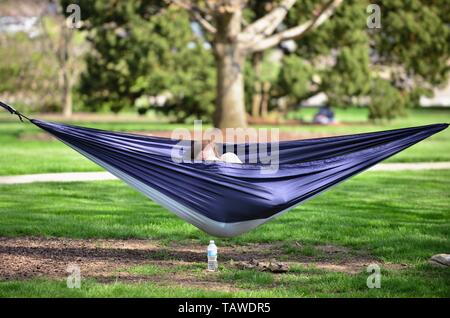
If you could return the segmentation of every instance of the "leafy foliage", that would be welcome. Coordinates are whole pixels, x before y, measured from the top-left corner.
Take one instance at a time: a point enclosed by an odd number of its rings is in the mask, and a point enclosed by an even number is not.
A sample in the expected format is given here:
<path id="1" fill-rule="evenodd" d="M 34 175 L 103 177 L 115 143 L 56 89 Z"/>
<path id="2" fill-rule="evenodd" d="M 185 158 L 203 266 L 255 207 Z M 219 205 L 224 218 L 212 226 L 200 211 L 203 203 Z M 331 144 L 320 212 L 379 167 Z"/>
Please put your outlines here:
<path id="1" fill-rule="evenodd" d="M 406 2 L 398 0 L 379 2 L 384 20 L 382 29 L 374 38 L 377 52 L 380 56 L 381 63 L 393 65 L 402 65 L 402 71 L 410 77 L 415 77 L 419 80 L 435 85 L 444 82 L 447 78 L 449 67 L 447 63 L 450 50 L 450 6 L 448 2 L 442 1 L 428 1 L 414 0 Z"/>
<path id="2" fill-rule="evenodd" d="M 158 110 L 171 115 L 179 121 L 184 120 L 191 116 L 209 119 L 213 111 L 214 89 L 215 81 L 212 55 L 201 38 L 193 32 L 186 12 L 170 8 L 157 13 L 151 12 L 152 7 L 144 5 L 146 1 L 134 0 L 120 3 L 113 2 L 95 1 L 88 18 L 90 24 L 88 28 L 92 35 L 90 39 L 93 49 L 87 58 L 87 70 L 82 77 L 81 90 L 86 101 L 92 109 L 105 108 L 116 112 L 125 107 L 139 107 L 143 113 L 149 107 L 154 107 Z M 154 104 L 152 97 L 163 95 L 169 98 L 163 107 Z"/>
<path id="3" fill-rule="evenodd" d="M 289 55 L 282 59 L 282 66 L 277 81 L 277 94 L 281 96 L 287 96 L 291 100 L 289 104 L 295 104 L 305 98 L 310 97 L 311 86 L 314 85 L 313 82 L 314 69 L 312 65 L 305 60 L 296 55 Z"/>
<path id="4" fill-rule="evenodd" d="M 296 105 L 301 101 L 319 92 L 327 94 L 331 106 L 341 107 L 358 104 L 368 104 L 371 119 L 392 118 L 403 113 L 403 107 L 417 103 L 419 95 L 430 95 L 432 87 L 446 83 L 449 71 L 448 60 L 450 56 L 450 7 L 445 0 L 428 1 L 422 0 L 413 0 L 406 2 L 399 0 L 386 1 L 348 0 L 341 5 L 327 22 L 298 39 L 295 51 L 288 52 L 284 42 L 279 47 L 285 54 L 280 63 L 271 61 L 268 57 L 270 52 L 265 52 L 260 72 L 257 76 L 249 61 L 245 67 L 245 97 L 248 111 L 255 91 L 255 81 L 270 82 L 272 105 L 276 105 L 281 97 L 287 98 L 289 105 Z M 195 24 L 191 22 L 186 11 L 168 5 L 162 0 L 101 1 L 79 0 L 69 2 L 78 3 L 82 8 L 82 16 L 90 36 L 92 50 L 86 59 L 87 67 L 80 84 L 80 91 L 89 109 L 95 110 L 108 109 L 116 112 L 124 108 L 138 108 L 139 113 L 145 113 L 151 107 L 179 121 L 184 121 L 193 116 L 208 120 L 213 113 L 215 93 L 215 75 L 213 54 L 207 43 L 212 37 L 199 31 L 193 32 Z M 312 18 L 325 0 L 301 0 L 290 10 L 281 28 L 293 27 Z M 251 22 L 269 12 L 279 1 L 259 1 L 249 0 L 243 12 L 245 22 Z M 381 29 L 370 29 L 367 25 L 368 16 L 367 7 L 370 3 L 378 4 L 381 10 Z M 162 95 L 168 98 L 164 106 L 158 106 L 153 97 Z M 380 94 L 379 87 L 389 90 L 387 94 Z M 205 4 L 201 1 L 197 1 L 200 7 Z M 390 95 L 393 101 L 387 100 Z"/>
<path id="5" fill-rule="evenodd" d="M 373 85 L 370 92 L 370 96 L 371 100 L 369 104 L 369 119 L 373 120 L 392 119 L 400 115 L 405 115 L 405 98 L 401 94 L 389 81 L 382 79 L 377 78 L 373 80 Z"/>
<path id="6" fill-rule="evenodd" d="M 369 64 L 368 47 L 365 45 L 357 45 L 350 47 L 344 47 L 336 59 L 336 63 L 333 68 L 329 69 L 324 72 L 323 89 L 327 94 L 331 106 L 348 106 L 354 104 L 353 99 L 358 96 L 364 96 L 368 94 L 370 90 L 370 82 L 371 74 Z"/>
<path id="7" fill-rule="evenodd" d="M 449 27 L 450 7 L 445 1 L 428 1 L 414 0 L 406 2 L 400 0 L 371 2 L 379 5 L 381 10 L 381 29 L 369 29 L 366 24 L 369 14 L 366 10 L 369 1 L 351 1 L 343 3 L 327 23 L 297 41 L 296 55 L 315 66 L 312 72 L 322 79 L 318 91 L 324 92 L 328 97 L 330 104 L 336 107 L 343 107 L 360 102 L 365 98 L 369 105 L 371 119 L 390 118 L 403 114 L 403 109 L 406 105 L 417 103 L 419 95 L 430 95 L 432 87 L 446 82 L 449 71 L 448 60 L 450 56 L 450 31 Z M 290 12 L 286 21 L 287 26 L 296 25 L 311 18 L 311 13 L 322 1 L 311 0 L 298 3 Z M 287 95 L 296 88 L 302 82 L 299 78 L 282 79 L 280 83 Z M 387 90 L 386 94 L 382 94 L 382 88 Z"/>
<path id="8" fill-rule="evenodd" d="M 57 67 L 56 63 L 49 55 L 43 43 L 42 36 L 31 38 L 25 33 L 20 32 L 15 34 L 0 34 L 0 94 L 6 99 L 11 102 L 18 102 L 31 105 L 25 108 L 23 104 L 21 108 L 24 111 L 49 110 L 57 110 L 58 96 L 55 91 L 54 88 L 58 80 Z"/>

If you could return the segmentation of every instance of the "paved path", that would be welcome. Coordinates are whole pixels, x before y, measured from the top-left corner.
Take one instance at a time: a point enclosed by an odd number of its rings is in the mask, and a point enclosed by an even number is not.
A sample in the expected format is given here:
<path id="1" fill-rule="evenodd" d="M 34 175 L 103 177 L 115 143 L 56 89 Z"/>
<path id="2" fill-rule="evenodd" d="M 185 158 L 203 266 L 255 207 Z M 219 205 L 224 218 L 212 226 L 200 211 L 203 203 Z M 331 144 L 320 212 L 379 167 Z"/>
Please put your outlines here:
<path id="1" fill-rule="evenodd" d="M 421 163 L 382 163 L 375 166 L 369 169 L 371 171 L 387 171 L 420 170 L 441 170 L 450 169 L 450 162 L 425 162 Z"/>
<path id="2" fill-rule="evenodd" d="M 117 178 L 108 172 L 71 172 L 67 173 L 58 173 L 38 174 L 26 175 L 4 176 L 0 176 L 0 184 L 21 184 L 37 182 L 65 182 L 86 181 L 115 180 Z M 372 171 L 392 171 L 415 170 L 435 170 L 450 169 L 450 162 L 428 162 L 424 163 L 385 163 L 379 164 L 368 170 Z"/>
<path id="3" fill-rule="evenodd" d="M 58 173 L 36 174 L 27 175 L 5 176 L 0 176 L 0 184 L 21 184 L 37 182 L 63 182 L 86 181 L 111 180 L 118 179 L 108 172 L 70 172 L 68 173 Z"/>

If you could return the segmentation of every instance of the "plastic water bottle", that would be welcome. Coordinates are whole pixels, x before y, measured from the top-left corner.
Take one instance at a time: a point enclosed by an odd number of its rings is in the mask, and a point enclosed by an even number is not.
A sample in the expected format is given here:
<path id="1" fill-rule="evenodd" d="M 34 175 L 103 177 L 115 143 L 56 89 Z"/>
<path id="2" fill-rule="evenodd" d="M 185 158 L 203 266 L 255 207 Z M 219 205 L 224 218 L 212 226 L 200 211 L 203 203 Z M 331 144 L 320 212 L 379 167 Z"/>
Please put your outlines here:
<path id="1" fill-rule="evenodd" d="M 215 244 L 214 240 L 210 240 L 210 242 L 207 249 L 208 263 L 208 271 L 216 271 L 218 270 L 217 251 L 217 247 Z"/>

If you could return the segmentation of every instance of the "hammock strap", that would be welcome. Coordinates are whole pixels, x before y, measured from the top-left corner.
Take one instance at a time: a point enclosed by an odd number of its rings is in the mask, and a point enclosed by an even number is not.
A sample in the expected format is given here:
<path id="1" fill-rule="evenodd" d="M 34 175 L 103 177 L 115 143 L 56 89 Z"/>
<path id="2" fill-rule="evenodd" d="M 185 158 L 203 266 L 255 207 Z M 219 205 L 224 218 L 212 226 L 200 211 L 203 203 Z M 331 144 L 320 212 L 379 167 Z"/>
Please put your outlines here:
<path id="1" fill-rule="evenodd" d="M 30 121 L 30 118 L 29 118 L 21 113 L 11 106 L 1 101 L 0 102 L 0 106 L 2 107 L 8 111 L 12 114 L 14 114 L 18 116 L 21 121 L 22 123 L 24 118 Z"/>

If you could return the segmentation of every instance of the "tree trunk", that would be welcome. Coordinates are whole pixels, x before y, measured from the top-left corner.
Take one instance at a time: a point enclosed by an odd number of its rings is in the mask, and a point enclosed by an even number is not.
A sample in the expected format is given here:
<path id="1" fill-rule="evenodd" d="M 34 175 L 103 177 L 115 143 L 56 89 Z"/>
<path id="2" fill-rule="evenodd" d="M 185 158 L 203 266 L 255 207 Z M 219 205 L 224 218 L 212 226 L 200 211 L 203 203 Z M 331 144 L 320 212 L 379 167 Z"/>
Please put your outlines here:
<path id="1" fill-rule="evenodd" d="M 269 82 L 264 82 L 262 86 L 262 92 L 261 111 L 261 116 L 262 118 L 266 118 L 268 116 L 268 112 L 270 99 L 270 93 L 271 83 Z"/>
<path id="2" fill-rule="evenodd" d="M 67 28 L 65 24 L 65 20 L 64 19 L 60 25 L 60 33 L 61 31 L 60 39 L 60 45 L 58 54 L 62 83 L 61 82 L 63 113 L 63 117 L 72 117 L 72 84 L 70 71 L 69 66 L 69 47 L 72 35 L 72 31 Z"/>
<path id="3" fill-rule="evenodd" d="M 66 117 L 71 117 L 72 115 L 72 107 L 73 109 L 71 85 L 69 75 L 68 75 L 66 70 L 64 70 L 63 73 L 63 85 L 62 89 L 63 109 L 63 116 Z"/>
<path id="4" fill-rule="evenodd" d="M 254 92 L 252 98 L 252 117 L 256 118 L 260 116 L 261 103 L 262 97 L 262 87 L 260 78 L 261 76 L 261 62 L 263 53 L 262 52 L 258 52 L 253 55 L 252 64 L 255 74 Z"/>
<path id="5" fill-rule="evenodd" d="M 260 117 L 260 113 L 262 96 L 262 87 L 260 82 L 259 81 L 255 81 L 254 86 L 254 92 L 252 98 L 252 116 L 253 118 L 257 118 Z"/>
<path id="6" fill-rule="evenodd" d="M 245 128 L 247 125 L 244 98 L 244 73 L 245 54 L 243 50 L 239 45 L 237 41 L 237 36 L 241 30 L 241 24 L 242 14 L 241 9 L 236 9 L 232 12 L 216 16 L 217 22 L 217 31 L 214 43 L 214 53 L 216 61 L 217 73 L 216 110 L 214 118 L 214 125 L 220 129 L 241 127 Z"/>

